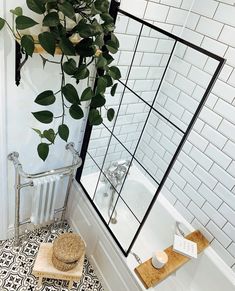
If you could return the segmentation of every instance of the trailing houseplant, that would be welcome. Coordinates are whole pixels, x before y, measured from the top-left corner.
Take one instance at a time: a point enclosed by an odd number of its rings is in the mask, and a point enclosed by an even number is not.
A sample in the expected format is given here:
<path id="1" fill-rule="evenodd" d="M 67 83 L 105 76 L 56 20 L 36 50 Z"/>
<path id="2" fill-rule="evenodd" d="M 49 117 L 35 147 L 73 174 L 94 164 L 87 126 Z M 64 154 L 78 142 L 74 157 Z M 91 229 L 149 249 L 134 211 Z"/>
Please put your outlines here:
<path id="1" fill-rule="evenodd" d="M 27 7 L 32 11 L 42 17 L 42 23 L 39 23 L 31 17 L 25 16 L 21 7 L 17 7 L 11 11 L 13 18 L 13 23 L 12 27 L 6 20 L 0 18 L 0 31 L 5 25 L 9 28 L 15 38 L 20 44 L 23 52 L 32 57 L 35 50 L 35 46 L 40 45 L 47 53 L 53 57 L 58 48 L 61 54 L 59 61 L 41 55 L 44 67 L 48 61 L 56 65 L 61 75 L 61 82 L 57 92 L 54 92 L 48 88 L 37 96 L 34 102 L 44 107 L 44 110 L 31 113 L 40 123 L 49 124 L 55 119 L 60 119 L 60 125 L 56 130 L 50 127 L 46 130 L 33 129 L 38 135 L 41 141 L 37 148 L 38 154 L 41 159 L 45 161 L 49 153 L 50 146 L 54 144 L 57 137 L 67 142 L 69 135 L 69 127 L 65 123 L 65 116 L 67 115 L 76 120 L 80 119 L 84 117 L 84 113 L 81 106 L 83 101 L 90 101 L 90 109 L 88 119 L 91 125 L 98 125 L 102 123 L 103 119 L 101 112 L 102 107 L 106 109 L 106 114 L 109 121 L 113 119 L 115 113 L 112 108 L 106 108 L 105 103 L 106 103 L 105 94 L 107 88 L 111 87 L 111 95 L 114 96 L 118 84 L 114 82 L 121 78 L 120 70 L 116 66 L 112 66 L 113 59 L 112 55 L 118 51 L 119 46 L 119 42 L 114 33 L 114 21 L 109 12 L 109 0 L 26 0 Z M 67 81 L 68 77 L 73 78 L 77 84 L 82 80 L 87 79 L 87 88 L 80 94 L 75 86 Z M 54 116 L 53 112 L 45 108 L 57 102 L 61 102 L 62 108 L 61 116 Z M 43 31 L 35 37 L 27 33 L 25 35 L 25 29 L 29 29 L 40 25 Z M 94 63 L 97 70 L 95 81 L 95 88 L 90 81 L 90 66 Z"/>

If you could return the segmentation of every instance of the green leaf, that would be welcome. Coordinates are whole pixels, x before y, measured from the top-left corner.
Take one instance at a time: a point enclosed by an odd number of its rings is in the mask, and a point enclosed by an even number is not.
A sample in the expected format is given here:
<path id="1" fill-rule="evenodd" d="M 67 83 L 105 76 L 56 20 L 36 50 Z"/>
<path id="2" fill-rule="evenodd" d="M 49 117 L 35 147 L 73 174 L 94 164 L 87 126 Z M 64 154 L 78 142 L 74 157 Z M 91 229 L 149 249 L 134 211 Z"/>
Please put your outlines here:
<path id="1" fill-rule="evenodd" d="M 83 57 L 90 57 L 96 54 L 96 49 L 93 40 L 90 38 L 86 38 L 82 40 L 76 45 L 76 50 L 77 54 Z"/>
<path id="2" fill-rule="evenodd" d="M 115 44 L 117 43 L 115 43 L 111 40 L 109 40 L 106 42 L 106 46 L 110 53 L 115 54 L 117 53 L 119 47 Z"/>
<path id="3" fill-rule="evenodd" d="M 111 89 L 111 96 L 114 96 L 116 92 L 118 85 L 118 83 L 116 83 L 116 85 L 115 83 Z"/>
<path id="4" fill-rule="evenodd" d="M 31 18 L 21 15 L 16 18 L 16 29 L 21 30 L 23 30 L 34 26 L 38 24 L 38 23 Z"/>
<path id="5" fill-rule="evenodd" d="M 58 26 L 60 23 L 60 21 L 58 13 L 54 12 L 51 12 L 49 13 L 44 17 L 43 22 L 43 26 L 54 27 Z"/>
<path id="6" fill-rule="evenodd" d="M 107 65 L 107 61 L 106 58 L 105 58 L 101 55 L 100 55 L 97 61 L 96 66 L 98 68 L 103 68 Z"/>
<path id="7" fill-rule="evenodd" d="M 115 66 L 111 66 L 113 67 L 110 67 L 108 72 L 111 77 L 115 80 L 119 80 L 121 78 L 121 74 L 119 69 Z"/>
<path id="8" fill-rule="evenodd" d="M 82 64 L 77 70 L 76 74 L 74 74 L 74 77 L 78 80 L 86 79 L 89 75 L 89 71 L 86 65 L 84 64 Z"/>
<path id="9" fill-rule="evenodd" d="M 46 91 L 45 91 L 39 94 L 36 98 L 34 102 L 40 105 L 45 106 L 51 105 L 55 102 L 56 98 L 54 95 L 53 91 L 49 90 L 48 90 Z"/>
<path id="10" fill-rule="evenodd" d="M 37 112 L 32 112 L 32 113 L 36 119 L 42 123 L 48 124 L 52 122 L 53 120 L 53 113 L 49 111 L 41 111 Z"/>
<path id="11" fill-rule="evenodd" d="M 76 88 L 71 84 L 66 84 L 62 89 L 62 93 L 63 93 L 67 101 L 73 104 L 80 104 L 80 102 L 78 94 Z"/>
<path id="12" fill-rule="evenodd" d="M 27 54 L 32 57 L 35 47 L 34 40 L 32 36 L 30 35 L 24 35 L 23 37 L 22 35 L 21 41 L 21 45 L 24 49 Z"/>
<path id="13" fill-rule="evenodd" d="M 89 117 L 88 118 L 91 125 L 100 125 L 103 121 L 103 120 L 98 110 L 96 109 L 91 109 L 89 113 Z"/>
<path id="14" fill-rule="evenodd" d="M 114 23 L 114 20 L 112 16 L 108 13 L 104 13 L 100 15 L 101 18 L 104 22 L 109 23 Z"/>
<path id="15" fill-rule="evenodd" d="M 32 128 L 40 137 L 41 138 L 43 138 L 44 137 L 42 132 L 38 129 Z"/>
<path id="16" fill-rule="evenodd" d="M 95 96 L 92 98 L 91 105 L 90 103 L 91 108 L 96 108 L 104 106 L 106 102 L 106 99 L 102 96 L 104 95 L 99 94 Z"/>
<path id="17" fill-rule="evenodd" d="M 63 124 L 59 126 L 58 131 L 59 135 L 61 138 L 62 139 L 67 142 L 69 135 L 69 129 L 67 125 Z"/>
<path id="18" fill-rule="evenodd" d="M 74 56 L 76 55 L 75 46 L 74 48 L 73 44 L 69 39 L 64 36 L 62 37 L 61 38 L 61 39 L 59 43 L 59 45 L 64 54 L 68 56 Z"/>
<path id="19" fill-rule="evenodd" d="M 104 52 L 106 53 L 103 53 L 103 57 L 106 58 L 107 62 L 108 65 L 114 61 L 114 59 L 108 52 Z"/>
<path id="20" fill-rule="evenodd" d="M 44 161 L 47 159 L 49 152 L 49 145 L 45 143 L 40 143 L 37 148 L 37 151 L 40 158 Z"/>
<path id="21" fill-rule="evenodd" d="M 113 85 L 113 81 L 111 77 L 109 75 L 105 75 L 102 77 L 106 80 L 107 86 L 107 87 L 111 87 Z"/>
<path id="22" fill-rule="evenodd" d="M 44 32 L 38 35 L 38 37 L 39 41 L 41 45 L 45 50 L 46 51 L 53 56 L 54 56 L 55 51 L 56 47 L 56 40 L 53 34 L 54 33 L 48 32 Z"/>
<path id="23" fill-rule="evenodd" d="M 71 117 L 74 119 L 80 119 L 84 117 L 84 115 L 83 111 L 80 106 L 76 105 L 78 104 L 73 104 L 70 108 L 69 112 L 70 112 Z"/>
<path id="24" fill-rule="evenodd" d="M 113 108 L 109 108 L 111 109 L 108 109 L 107 113 L 107 117 L 110 122 L 113 120 L 115 113 L 114 109 Z"/>
<path id="25" fill-rule="evenodd" d="M 96 90 L 96 94 L 100 94 L 101 92 L 101 94 L 105 93 L 107 86 L 107 82 L 105 78 L 103 77 L 99 77 L 99 78 L 97 82 Z"/>
<path id="26" fill-rule="evenodd" d="M 66 74 L 70 75 L 74 75 L 76 72 L 77 71 L 76 62 L 74 59 L 70 58 L 68 61 L 63 64 L 63 68 Z"/>
<path id="27" fill-rule="evenodd" d="M 109 9 L 109 1 L 105 0 L 96 0 L 94 4 L 96 10 L 97 10 L 102 13 L 107 13 Z"/>
<path id="28" fill-rule="evenodd" d="M 52 143 L 54 143 L 56 135 L 53 129 L 48 129 L 50 130 L 44 130 L 43 134 L 44 138 L 45 138 Z"/>
<path id="29" fill-rule="evenodd" d="M 98 35 L 95 40 L 95 45 L 96 45 L 101 48 L 104 46 L 104 34 L 103 33 L 99 35 Z"/>
<path id="30" fill-rule="evenodd" d="M 0 18 L 0 32 L 2 30 L 5 24 L 5 20 L 2 18 Z"/>
<path id="31" fill-rule="evenodd" d="M 21 7 L 16 7 L 15 9 L 11 9 L 10 12 L 15 15 L 18 16 L 19 16 L 23 15 L 23 11 Z"/>
<path id="32" fill-rule="evenodd" d="M 61 4 L 58 4 L 58 7 L 59 9 L 64 15 L 73 20 L 76 21 L 74 8 L 73 8 L 72 4 L 68 2 L 65 2 Z"/>
<path id="33" fill-rule="evenodd" d="M 38 14 L 42 14 L 45 13 L 46 9 L 45 8 L 45 3 L 44 5 L 43 1 L 39 0 L 26 0 L 27 5 L 29 9 Z"/>
<path id="34" fill-rule="evenodd" d="M 87 87 L 89 88 L 86 88 L 83 92 L 81 96 L 81 101 L 86 101 L 90 100 L 94 97 L 94 93 L 91 87 Z"/>

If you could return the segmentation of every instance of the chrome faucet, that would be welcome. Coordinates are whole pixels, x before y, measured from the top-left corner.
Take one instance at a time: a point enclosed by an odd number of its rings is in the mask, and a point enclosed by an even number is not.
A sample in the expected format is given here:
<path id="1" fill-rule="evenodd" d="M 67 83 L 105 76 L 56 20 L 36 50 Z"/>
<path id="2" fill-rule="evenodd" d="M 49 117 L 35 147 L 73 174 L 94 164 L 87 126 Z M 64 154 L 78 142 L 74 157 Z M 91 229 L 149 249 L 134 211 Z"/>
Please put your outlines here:
<path id="1" fill-rule="evenodd" d="M 104 172 L 105 176 L 108 178 L 113 186 L 116 187 L 121 184 L 122 181 L 125 175 L 126 174 L 131 163 L 129 160 L 125 160 L 127 161 L 123 161 L 113 162 Z"/>

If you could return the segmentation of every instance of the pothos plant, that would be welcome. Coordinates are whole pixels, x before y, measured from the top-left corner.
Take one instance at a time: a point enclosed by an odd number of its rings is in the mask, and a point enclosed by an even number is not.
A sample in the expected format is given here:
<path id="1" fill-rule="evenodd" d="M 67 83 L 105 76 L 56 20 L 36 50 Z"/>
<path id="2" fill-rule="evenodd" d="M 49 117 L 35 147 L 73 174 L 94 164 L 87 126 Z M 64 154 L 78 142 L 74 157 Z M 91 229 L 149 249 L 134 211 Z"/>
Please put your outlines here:
<path id="1" fill-rule="evenodd" d="M 44 67 L 48 61 L 58 66 L 59 73 L 61 74 L 61 82 L 57 92 L 54 92 L 48 88 L 37 96 L 34 102 L 44 107 L 46 109 L 32 113 L 35 118 L 40 122 L 44 124 L 48 124 L 52 123 L 54 119 L 60 119 L 60 124 L 56 130 L 50 127 L 46 130 L 33 129 L 38 135 L 41 141 L 37 147 L 38 155 L 44 162 L 49 154 L 49 147 L 54 144 L 57 137 L 67 142 L 69 135 L 69 127 L 65 123 L 65 116 L 70 115 L 71 118 L 78 120 L 84 117 L 84 113 L 81 106 L 83 101 L 90 101 L 90 109 L 88 118 L 90 125 L 99 125 L 103 122 L 102 112 L 102 108 L 106 108 L 107 119 L 111 122 L 115 114 L 114 110 L 105 106 L 106 102 L 105 93 L 107 88 L 111 86 L 111 95 L 114 96 L 116 91 L 117 85 L 115 81 L 121 78 L 120 70 L 115 66 L 112 65 L 113 59 L 112 54 L 117 53 L 119 46 L 119 42 L 114 33 L 114 21 L 109 12 L 109 0 L 26 0 L 27 7 L 33 12 L 42 16 L 42 24 L 32 18 L 24 15 L 22 7 L 17 7 L 11 11 L 13 18 L 13 22 L 12 26 L 5 20 L 0 17 L 0 30 L 6 25 L 20 44 L 23 52 L 32 57 L 35 49 L 35 45 L 39 45 L 49 54 L 53 57 L 58 47 L 61 53 L 60 61 L 49 58 L 41 55 Z M 88 79 L 87 88 L 80 94 L 75 86 L 67 81 L 68 76 L 75 80 L 77 85 L 81 80 Z M 22 30 L 40 25 L 45 31 L 34 37 L 29 34 L 23 34 Z M 50 110 L 46 110 L 47 106 L 53 105 L 56 101 L 61 102 L 61 116 L 55 116 Z M 95 86 L 90 85 L 90 66 L 93 62 L 97 70 L 95 82 Z M 80 41 L 74 41 L 79 35 Z"/>

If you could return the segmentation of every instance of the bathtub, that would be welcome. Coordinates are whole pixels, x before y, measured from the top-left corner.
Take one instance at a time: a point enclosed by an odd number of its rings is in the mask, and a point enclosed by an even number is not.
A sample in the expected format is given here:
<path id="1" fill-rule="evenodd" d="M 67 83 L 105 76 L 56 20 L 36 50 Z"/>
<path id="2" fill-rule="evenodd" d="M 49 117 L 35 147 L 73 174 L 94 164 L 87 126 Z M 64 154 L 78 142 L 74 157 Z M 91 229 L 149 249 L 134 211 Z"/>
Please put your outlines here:
<path id="1" fill-rule="evenodd" d="M 235 291 L 235 274 L 221 259 L 210 246 L 196 259 L 191 260 L 170 276 L 159 284 L 148 290 L 160 291 Z M 152 256 L 153 251 L 158 250 L 163 250 L 172 244 L 176 220 L 182 223 L 184 231 L 187 234 L 195 230 L 168 201 L 164 198 L 163 194 L 160 194 L 131 251 L 136 253 L 143 262 Z M 136 215 L 140 218 L 144 215 L 144 211 L 154 195 L 156 188 L 140 171 L 137 167 L 133 166 L 132 167 L 122 194 L 126 201 L 129 199 L 129 203 L 132 203 L 132 207 L 136 207 Z M 103 195 L 106 190 L 104 182 L 100 182 L 97 189 L 97 197 L 94 202 L 98 206 L 106 221 L 108 221 L 108 196 Z M 138 283 L 140 290 L 146 290 L 133 270 L 139 265 L 134 257 L 130 252 L 127 258 L 122 258 L 123 262 L 130 270 Z M 127 226 L 124 232 L 119 223 L 109 225 L 114 233 L 122 233 L 123 237 L 119 237 L 120 242 L 130 236 L 130 242 L 136 229 L 129 226 Z M 92 182 L 98 174 L 92 174 L 84 177 L 83 182 L 93 189 Z M 126 210 L 118 208 L 117 217 L 118 222 L 127 216 Z M 145 201 L 145 203 L 139 203 L 139 201 Z"/>

